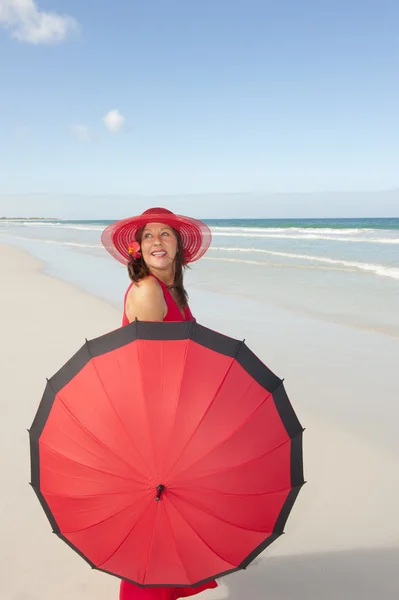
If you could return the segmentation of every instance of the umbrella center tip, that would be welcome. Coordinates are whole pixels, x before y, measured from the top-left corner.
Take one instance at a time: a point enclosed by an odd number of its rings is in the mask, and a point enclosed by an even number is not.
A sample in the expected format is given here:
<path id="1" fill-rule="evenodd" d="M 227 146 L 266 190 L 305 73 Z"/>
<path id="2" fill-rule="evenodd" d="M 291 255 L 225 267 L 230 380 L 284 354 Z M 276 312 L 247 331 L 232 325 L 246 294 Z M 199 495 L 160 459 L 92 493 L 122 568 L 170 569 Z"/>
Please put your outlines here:
<path id="1" fill-rule="evenodd" d="M 156 497 L 156 501 L 159 502 L 161 499 L 164 492 L 166 488 L 165 487 L 163 484 L 159 484 L 156 489 L 157 493 Z"/>

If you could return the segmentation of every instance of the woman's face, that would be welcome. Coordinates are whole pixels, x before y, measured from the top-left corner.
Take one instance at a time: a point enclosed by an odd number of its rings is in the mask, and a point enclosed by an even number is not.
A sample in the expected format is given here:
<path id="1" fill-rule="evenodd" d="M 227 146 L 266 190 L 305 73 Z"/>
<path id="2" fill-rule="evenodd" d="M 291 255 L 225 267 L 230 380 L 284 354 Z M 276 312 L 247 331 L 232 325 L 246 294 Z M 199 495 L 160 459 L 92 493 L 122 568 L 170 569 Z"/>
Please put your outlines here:
<path id="1" fill-rule="evenodd" d="M 142 234 L 141 245 L 141 250 L 144 261 L 151 270 L 173 271 L 174 260 L 178 249 L 177 238 L 172 228 L 166 224 L 158 223 L 150 223 L 144 227 Z"/>

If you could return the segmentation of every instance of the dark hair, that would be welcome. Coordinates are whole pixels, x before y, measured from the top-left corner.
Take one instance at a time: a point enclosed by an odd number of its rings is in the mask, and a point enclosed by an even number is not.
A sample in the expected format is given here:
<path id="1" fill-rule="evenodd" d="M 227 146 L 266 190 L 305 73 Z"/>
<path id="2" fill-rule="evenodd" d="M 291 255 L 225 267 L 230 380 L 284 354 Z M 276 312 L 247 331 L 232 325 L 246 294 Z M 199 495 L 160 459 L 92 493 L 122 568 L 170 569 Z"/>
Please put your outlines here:
<path id="1" fill-rule="evenodd" d="M 172 227 L 172 228 L 177 240 L 177 252 L 174 260 L 175 266 L 175 275 L 173 285 L 168 286 L 168 290 L 175 289 L 177 293 L 180 305 L 184 308 L 188 306 L 188 295 L 183 284 L 183 270 L 189 267 L 185 262 L 182 240 L 179 232 Z M 131 261 L 127 264 L 129 276 L 132 282 L 137 283 L 150 274 L 150 270 L 144 260 L 142 254 L 140 258 L 129 260 Z M 141 245 L 144 228 L 143 226 L 137 231 L 136 238 L 137 242 Z"/>

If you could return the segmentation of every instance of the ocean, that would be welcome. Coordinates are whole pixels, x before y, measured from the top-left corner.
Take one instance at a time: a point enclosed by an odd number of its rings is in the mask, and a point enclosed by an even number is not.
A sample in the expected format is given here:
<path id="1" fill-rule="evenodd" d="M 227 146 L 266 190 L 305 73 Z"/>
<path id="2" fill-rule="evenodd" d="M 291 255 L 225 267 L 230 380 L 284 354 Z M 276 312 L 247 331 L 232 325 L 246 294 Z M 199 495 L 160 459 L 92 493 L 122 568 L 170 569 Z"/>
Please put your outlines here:
<path id="1" fill-rule="evenodd" d="M 353 219 L 243 219 L 204 220 L 211 228 L 213 240 L 210 250 L 201 261 L 193 264 L 187 275 L 187 281 L 193 289 L 226 295 L 243 297 L 267 304 L 272 303 L 283 309 L 356 327 L 370 329 L 388 335 L 399 336 L 399 218 Z M 107 255 L 100 242 L 101 231 L 112 221 L 96 220 L 11 220 L 1 219 L 0 224 L 0 241 L 21 246 L 46 263 L 45 270 L 119 306 L 127 283 L 125 268 Z"/>

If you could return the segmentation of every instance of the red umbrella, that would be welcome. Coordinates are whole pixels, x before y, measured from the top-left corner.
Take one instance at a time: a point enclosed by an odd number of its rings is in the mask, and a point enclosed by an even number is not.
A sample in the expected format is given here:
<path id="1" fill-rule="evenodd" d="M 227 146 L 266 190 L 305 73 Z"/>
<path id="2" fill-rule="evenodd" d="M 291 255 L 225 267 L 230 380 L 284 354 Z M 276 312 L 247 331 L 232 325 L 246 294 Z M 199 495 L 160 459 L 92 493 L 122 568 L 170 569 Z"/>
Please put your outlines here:
<path id="1" fill-rule="evenodd" d="M 283 384 L 243 343 L 193 323 L 151 323 L 137 322 L 88 342 L 49 380 L 30 431 L 31 451 L 31 481 L 55 533 L 96 568 L 140 585 L 196 585 L 248 566 L 251 561 L 280 535 L 303 482 L 302 455 L 302 428 L 287 397 Z"/>

